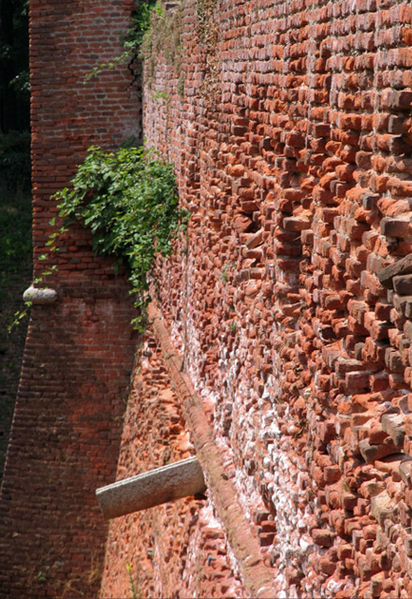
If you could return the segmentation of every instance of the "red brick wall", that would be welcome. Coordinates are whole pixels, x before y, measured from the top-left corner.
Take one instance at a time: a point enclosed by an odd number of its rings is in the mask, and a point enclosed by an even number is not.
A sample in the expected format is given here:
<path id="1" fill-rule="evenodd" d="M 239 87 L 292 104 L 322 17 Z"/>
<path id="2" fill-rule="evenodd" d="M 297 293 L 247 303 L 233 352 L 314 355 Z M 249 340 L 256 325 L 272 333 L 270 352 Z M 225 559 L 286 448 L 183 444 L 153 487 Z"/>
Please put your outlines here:
<path id="1" fill-rule="evenodd" d="M 411 253 L 411 7 L 405 2 L 380 1 L 312 3 L 296 0 L 242 2 L 201 0 L 183 5 L 180 57 L 170 49 L 170 36 L 163 35 L 168 51 L 155 50 L 155 60 L 147 65 L 144 109 L 145 139 L 175 163 L 182 202 L 193 212 L 187 236 L 178 247 L 175 258 L 159 265 L 158 303 L 172 332 L 173 347 L 166 350 L 156 322 L 154 327 L 160 346 L 148 335 L 135 376 L 121 439 L 119 392 L 125 388 L 134 346 L 127 325 L 126 286 L 111 277 L 111 264 L 92 258 L 86 234 L 78 229 L 64 242 L 54 283 L 60 299 L 54 306 L 34 308 L 2 497 L 1 562 L 8 565 L 0 580 L 6 596 L 92 595 L 99 588 L 105 530 L 92 493 L 100 484 L 186 456 L 196 449 L 208 483 L 207 500 L 188 499 L 113 521 L 110 525 L 100 597 L 132 595 L 128 564 L 138 596 L 294 596 L 410 598 L 411 589 L 411 376 L 411 310 L 407 287 L 387 291 L 377 277 L 383 267 Z M 53 208 L 48 195 L 65 183 L 90 142 L 112 147 L 136 129 L 136 105 L 125 77 L 110 72 L 87 88 L 79 83 L 93 62 L 87 40 L 99 47 L 98 63 L 113 51 L 103 42 L 126 22 L 126 6 L 113 0 L 111 4 L 32 3 L 33 119 L 36 251 L 41 253 Z M 176 380 L 190 376 L 198 400 L 182 392 Z M 181 353 L 183 361 L 169 380 L 165 365 Z"/>
<path id="2" fill-rule="evenodd" d="M 42 282 L 55 288 L 59 297 L 54 305 L 33 306 L 9 448 L 0 507 L 0 585 L 2 597 L 95 597 L 100 584 L 107 525 L 100 514 L 94 494 L 96 488 L 112 480 L 116 471 L 123 416 L 136 342 L 130 326 L 133 310 L 125 277 L 114 277 L 112 262 L 94 258 L 90 248 L 89 237 L 79 226 L 59 241 L 60 251 L 52 260 L 58 264 L 58 273 Z M 79 2 L 32 0 L 30 6 L 32 121 L 34 271 L 37 276 L 44 268 L 44 262 L 38 260 L 53 229 L 48 220 L 57 213 L 50 195 L 66 184 L 91 143 L 107 149 L 116 147 L 131 135 L 140 136 L 138 97 L 125 64 L 83 85 L 84 76 L 94 67 L 121 53 L 120 38 L 129 23 L 130 3 L 120 0 L 104 3 L 92 0 Z"/>
<path id="3" fill-rule="evenodd" d="M 144 106 L 145 138 L 175 162 L 183 203 L 192 210 L 188 240 L 181 244 L 176 259 L 158 267 L 161 278 L 159 301 L 206 411 L 211 411 L 216 441 L 234 460 L 239 502 L 255 523 L 263 505 L 275 516 L 276 538 L 263 550 L 271 564 L 279 595 L 325 596 L 408 597 L 412 594 L 410 521 L 412 504 L 410 473 L 412 395 L 411 312 L 401 294 L 386 290 L 377 277 L 382 268 L 412 252 L 411 206 L 411 7 L 407 3 L 384 1 L 310 3 L 298 0 L 274 3 L 224 1 L 183 5 L 181 65 L 156 58 L 153 75 L 147 70 Z M 198 8 L 213 5 L 201 34 Z"/>
<path id="4" fill-rule="evenodd" d="M 132 596 L 133 584 L 138 597 L 248 597 L 230 560 L 230 552 L 224 528 L 219 520 L 209 499 L 187 498 L 111 520 L 106 546 L 105 565 L 100 594 L 101 599 L 109 597 L 118 598 Z M 164 361 L 164 352 L 160 343 L 149 332 L 139 353 L 124 423 L 116 481 L 187 457 L 194 453 L 193 437 L 188 432 L 180 396 L 176 392 L 175 381 L 170 379 Z"/>
<path id="5" fill-rule="evenodd" d="M 95 496 L 95 489 L 113 479 L 115 475 L 127 389 L 135 344 L 130 328 L 131 309 L 126 301 L 128 288 L 124 281 L 103 281 L 87 288 L 59 286 L 60 297 L 55 306 L 34 306 L 26 343 L 23 365 L 7 460 L 1 499 L 1 560 L 0 581 L 3 597 L 81 597 L 82 593 L 93 597 L 99 586 L 107 527 L 100 513 Z"/>
<path id="6" fill-rule="evenodd" d="M 98 145 L 107 150 L 116 148 L 130 136 L 141 137 L 141 127 L 139 113 L 139 94 L 125 63 L 112 69 L 102 66 L 122 53 L 121 40 L 129 25 L 131 5 L 130 0 L 115 0 L 105 4 L 94 0 L 78 2 L 43 2 L 34 0 L 30 4 L 30 56 L 31 78 L 33 182 L 34 202 L 34 244 L 35 258 L 44 251 L 44 244 L 51 230 L 49 223 L 50 217 L 55 215 L 55 202 L 50 201 L 50 195 L 67 184 L 77 165 L 82 161 L 89 146 Z M 68 279 L 73 280 L 73 270 L 77 270 L 79 277 L 100 276 L 103 272 L 102 262 L 94 260 L 88 250 L 88 235 L 77 230 L 72 243 L 70 237 L 64 240 L 63 247 L 68 248 L 69 253 L 62 251 L 58 261 L 60 278 L 69 270 Z M 97 65 L 103 67 L 97 77 L 86 79 Z M 35 274 L 44 265 L 34 259 Z"/>

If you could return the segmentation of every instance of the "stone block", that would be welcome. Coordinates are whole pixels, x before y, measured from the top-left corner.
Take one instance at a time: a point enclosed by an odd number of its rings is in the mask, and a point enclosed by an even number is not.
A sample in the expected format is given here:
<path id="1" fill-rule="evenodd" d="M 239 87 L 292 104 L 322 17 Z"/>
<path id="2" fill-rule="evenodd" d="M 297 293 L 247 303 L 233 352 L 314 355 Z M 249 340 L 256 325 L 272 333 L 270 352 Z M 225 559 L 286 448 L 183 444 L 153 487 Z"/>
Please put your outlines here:
<path id="1" fill-rule="evenodd" d="M 31 286 L 27 289 L 26 289 L 23 295 L 23 301 L 30 302 L 35 305 L 45 305 L 54 303 L 57 299 L 57 294 L 56 290 L 49 288 L 36 288 L 33 286 Z"/>
<path id="2" fill-rule="evenodd" d="M 206 488 L 200 463 L 195 456 L 181 461 L 158 468 L 114 483 L 100 488 L 96 490 L 96 495 L 105 518 L 108 519 L 156 506 L 177 499 L 203 492 Z"/>
<path id="3" fill-rule="evenodd" d="M 382 444 L 372 445 L 369 441 L 369 439 L 364 439 L 359 442 L 359 450 L 362 456 L 368 464 L 372 463 L 376 460 L 389 455 L 396 453 L 397 449 L 391 438 L 387 438 Z"/>
<path id="4" fill-rule="evenodd" d="M 336 534 L 329 530 L 325 529 L 312 529 L 312 536 L 314 543 L 322 547 L 332 547 Z"/>
<path id="5" fill-rule="evenodd" d="M 334 365 L 334 368 L 337 375 L 341 377 L 345 377 L 345 374 L 349 372 L 366 370 L 365 364 L 361 361 L 354 359 L 347 359 L 340 357 L 338 357 Z"/>
<path id="6" fill-rule="evenodd" d="M 387 433 L 391 438 L 396 446 L 400 447 L 403 445 L 403 441 L 405 433 L 404 416 L 400 414 L 384 414 L 381 419 L 382 427 L 383 431 Z"/>
<path id="7" fill-rule="evenodd" d="M 386 491 L 384 491 L 378 495 L 371 497 L 371 514 L 376 520 L 382 527 L 386 519 L 392 520 L 394 513 L 394 507 L 391 498 Z"/>
<path id="8" fill-rule="evenodd" d="M 394 237 L 403 239 L 411 235 L 412 230 L 411 225 L 410 218 L 394 218 L 386 217 L 381 220 L 381 230 L 382 234 L 388 237 Z"/>
<path id="9" fill-rule="evenodd" d="M 400 314 L 404 313 L 403 314 L 408 317 L 407 311 L 409 315 L 411 311 L 412 299 L 412 295 L 403 295 L 393 294 L 393 305 Z"/>
<path id="10" fill-rule="evenodd" d="M 353 371 L 345 374 L 345 390 L 348 394 L 351 393 L 358 393 L 366 391 L 370 388 L 370 382 L 369 377 L 372 373 L 369 371 Z"/>
<path id="11" fill-rule="evenodd" d="M 310 221 L 306 219 L 298 217 L 285 217 L 283 220 L 283 227 L 288 231 L 301 231 L 309 229 L 310 225 Z"/>
<path id="12" fill-rule="evenodd" d="M 402 373 L 404 369 L 404 366 L 402 362 L 400 353 L 392 348 L 387 348 L 385 352 L 385 363 L 387 367 L 391 372 Z"/>

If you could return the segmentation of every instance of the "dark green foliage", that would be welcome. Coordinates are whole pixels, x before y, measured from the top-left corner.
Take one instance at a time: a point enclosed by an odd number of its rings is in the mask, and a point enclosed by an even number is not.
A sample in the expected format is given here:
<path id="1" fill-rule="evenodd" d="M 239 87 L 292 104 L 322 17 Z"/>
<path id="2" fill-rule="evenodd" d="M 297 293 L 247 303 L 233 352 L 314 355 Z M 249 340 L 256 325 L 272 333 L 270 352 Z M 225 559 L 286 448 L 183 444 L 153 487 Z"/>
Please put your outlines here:
<path id="1" fill-rule="evenodd" d="M 8 273 L 16 272 L 30 260 L 32 243 L 31 240 L 31 197 L 27 194 L 17 194 L 3 189 L 0 193 L 0 271 Z"/>
<path id="2" fill-rule="evenodd" d="M 0 133 L 0 181 L 9 188 L 11 193 L 19 189 L 27 191 L 30 189 L 31 179 L 30 151 L 30 135 L 29 131 L 10 131 L 7 133 Z"/>
<path id="3" fill-rule="evenodd" d="M 182 59 L 181 52 L 182 6 L 177 5 L 171 9 L 166 10 L 161 2 L 157 2 L 151 13 L 150 25 L 147 30 L 141 43 L 141 48 L 140 52 L 145 63 L 145 71 L 146 83 L 150 86 L 159 55 L 162 53 L 169 65 L 172 66 L 179 80 L 181 76 L 181 63 Z M 184 87 L 184 79 L 182 75 L 178 88 L 182 94 Z"/>
<path id="4" fill-rule="evenodd" d="M 116 153 L 106 153 L 98 147 L 91 147 L 83 164 L 78 167 L 77 173 L 71 182 L 71 188 L 66 188 L 58 192 L 54 197 L 59 202 L 60 216 L 65 217 L 67 224 L 74 220 L 79 220 L 90 229 L 93 235 L 93 249 L 98 254 L 114 256 L 129 267 L 132 288 L 136 295 L 136 304 L 141 314 L 134 323 L 142 330 L 145 323 L 145 309 L 150 298 L 147 276 L 153 266 L 156 254 L 166 256 L 171 254 L 174 241 L 186 220 L 186 213 L 178 207 L 178 196 L 175 178 L 172 166 L 158 159 L 154 152 L 133 148 L 122 148 Z"/>
<path id="5" fill-rule="evenodd" d="M 135 8 L 132 13 L 132 24 L 125 37 L 124 44 L 126 49 L 131 47 L 135 49 L 139 48 L 141 45 L 146 32 L 151 27 L 152 12 L 155 7 L 158 14 L 161 9 L 155 0 L 149 0 L 143 1 L 135 0 Z"/>
<path id="6" fill-rule="evenodd" d="M 0 0 L 0 132 L 6 132 L 27 129 L 29 125 L 29 104 L 30 96 L 29 92 L 28 61 L 28 8 L 29 2 L 25 0 Z"/>

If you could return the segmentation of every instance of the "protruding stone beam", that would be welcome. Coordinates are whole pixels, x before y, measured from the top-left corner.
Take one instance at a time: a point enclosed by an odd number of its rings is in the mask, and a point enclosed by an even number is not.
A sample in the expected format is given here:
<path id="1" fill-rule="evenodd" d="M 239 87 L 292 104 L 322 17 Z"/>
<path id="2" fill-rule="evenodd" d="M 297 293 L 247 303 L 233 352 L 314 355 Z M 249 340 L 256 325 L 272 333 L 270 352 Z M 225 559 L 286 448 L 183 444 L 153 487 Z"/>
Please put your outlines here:
<path id="1" fill-rule="evenodd" d="M 273 567 L 269 565 L 262 552 L 256 529 L 247 517 L 238 499 L 238 490 L 232 478 L 228 478 L 224 451 L 216 444 L 215 432 L 211 426 L 202 401 L 194 391 L 192 382 L 182 365 L 183 358 L 172 342 L 171 337 L 161 313 L 153 301 L 149 306 L 149 316 L 155 334 L 162 347 L 165 363 L 175 390 L 181 398 L 188 430 L 191 432 L 196 451 L 205 473 L 211 500 L 225 529 L 230 546 L 241 573 L 242 581 L 246 588 L 248 597 L 259 599 L 272 599 L 278 596 L 278 591 L 274 581 Z"/>
<path id="2" fill-rule="evenodd" d="M 206 489 L 202 468 L 196 457 L 191 457 L 114 483 L 97 489 L 96 494 L 103 514 L 106 519 L 114 518 L 122 515 L 156 506 L 177 499 L 201 493 Z"/>
<path id="3" fill-rule="evenodd" d="M 27 289 L 26 289 L 23 295 L 23 300 L 29 302 L 33 304 L 51 304 L 55 302 L 57 298 L 57 293 L 54 289 L 48 288 L 36 288 L 33 286 L 31 286 Z"/>

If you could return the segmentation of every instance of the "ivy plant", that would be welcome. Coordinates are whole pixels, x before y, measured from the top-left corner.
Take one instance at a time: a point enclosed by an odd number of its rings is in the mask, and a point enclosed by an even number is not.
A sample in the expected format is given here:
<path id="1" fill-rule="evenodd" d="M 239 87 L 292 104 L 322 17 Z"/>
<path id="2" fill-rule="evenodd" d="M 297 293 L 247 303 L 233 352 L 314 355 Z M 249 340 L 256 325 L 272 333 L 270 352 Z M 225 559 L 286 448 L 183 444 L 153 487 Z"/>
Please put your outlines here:
<path id="1" fill-rule="evenodd" d="M 115 153 L 105 153 L 100 147 L 92 146 L 88 151 L 85 161 L 79 167 L 69 186 L 59 191 L 53 197 L 58 201 L 59 215 L 65 219 L 65 226 L 76 220 L 91 230 L 93 249 L 97 254 L 113 256 L 128 268 L 132 290 L 136 295 L 136 303 L 139 313 L 133 323 L 142 332 L 146 323 L 147 304 L 150 300 L 148 276 L 153 269 L 156 255 L 168 256 L 172 253 L 173 243 L 187 222 L 188 214 L 178 206 L 177 186 L 172 165 L 165 162 L 153 151 L 148 151 L 141 148 L 123 148 Z"/>

